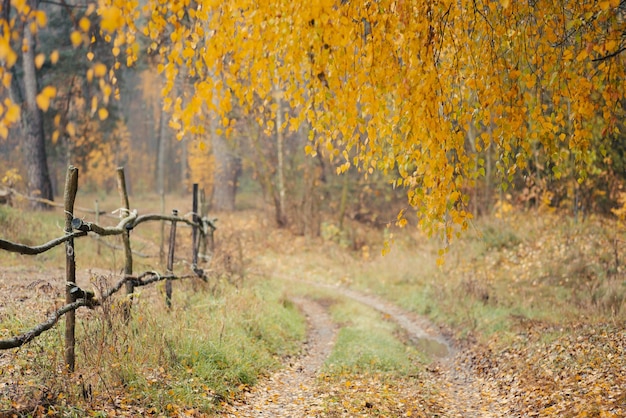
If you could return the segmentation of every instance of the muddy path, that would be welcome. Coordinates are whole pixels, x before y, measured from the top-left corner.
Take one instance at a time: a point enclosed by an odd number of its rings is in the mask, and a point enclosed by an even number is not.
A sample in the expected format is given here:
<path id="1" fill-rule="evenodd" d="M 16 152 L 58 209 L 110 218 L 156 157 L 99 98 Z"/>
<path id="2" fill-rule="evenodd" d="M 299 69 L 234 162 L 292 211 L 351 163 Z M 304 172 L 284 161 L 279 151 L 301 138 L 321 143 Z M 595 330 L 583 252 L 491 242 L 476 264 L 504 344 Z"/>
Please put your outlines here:
<path id="1" fill-rule="evenodd" d="M 320 304 L 312 300 L 304 298 L 293 298 L 291 299 L 306 316 L 308 325 L 308 334 L 303 353 L 299 358 L 290 360 L 286 367 L 254 386 L 243 401 L 228 406 L 225 416 L 234 417 L 310 417 L 318 416 L 322 408 L 315 391 L 316 377 L 325 360 L 331 353 L 338 328 L 332 322 L 326 309 Z"/>
<path id="2" fill-rule="evenodd" d="M 409 341 L 432 358 L 432 363 L 428 368 L 433 385 L 437 388 L 447 407 L 444 416 L 469 418 L 514 416 L 505 405 L 498 402 L 498 388 L 495 381 L 489 381 L 477 376 L 467 364 L 467 359 L 427 320 L 394 305 L 375 296 L 362 293 L 349 288 L 319 283 L 298 281 L 314 288 L 330 289 L 334 294 L 351 299 L 368 306 L 382 313 L 387 319 L 396 323 L 406 334 Z M 231 406 L 226 415 L 232 417 L 314 417 L 323 416 L 321 404 L 315 390 L 317 374 L 331 351 L 337 330 L 324 306 L 308 298 L 300 297 L 291 299 L 307 317 L 309 334 L 304 354 L 281 370 L 254 387 L 243 402 Z"/>

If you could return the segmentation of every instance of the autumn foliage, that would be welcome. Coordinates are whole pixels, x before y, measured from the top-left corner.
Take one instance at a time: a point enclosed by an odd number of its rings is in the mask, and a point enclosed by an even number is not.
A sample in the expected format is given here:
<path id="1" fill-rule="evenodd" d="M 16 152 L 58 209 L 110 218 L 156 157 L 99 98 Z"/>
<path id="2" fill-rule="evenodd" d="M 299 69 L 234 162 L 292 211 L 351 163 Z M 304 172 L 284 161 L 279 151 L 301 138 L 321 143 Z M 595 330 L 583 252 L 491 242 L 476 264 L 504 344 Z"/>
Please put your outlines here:
<path id="1" fill-rule="evenodd" d="M 170 126 L 178 132 L 177 138 L 206 139 L 208 123 L 220 123 L 217 135 L 232 133 L 239 110 L 252 114 L 260 107 L 271 110 L 271 118 L 262 124 L 268 132 L 296 130 L 305 125 L 311 127 L 308 154 L 321 153 L 337 163 L 339 174 L 354 166 L 367 176 L 377 169 L 391 175 L 394 187 L 404 187 L 425 228 L 452 238 L 455 224 L 466 228 L 470 214 L 468 189 L 493 169 L 507 183 L 518 172 L 530 173 L 548 165 L 546 176 L 557 179 L 566 174 L 582 181 L 600 161 L 606 163 L 614 139 L 620 135 L 623 97 L 625 12 L 619 0 L 583 2 L 565 0 L 525 2 L 499 1 L 434 1 L 384 0 L 377 2 L 317 1 L 280 1 L 260 4 L 249 0 L 228 1 L 139 1 L 100 0 L 77 19 L 70 37 L 74 47 L 88 46 L 98 38 L 108 42 L 115 61 L 107 66 L 90 52 L 87 78 L 97 80 L 101 94 L 92 98 L 91 111 L 101 119 L 108 117 L 107 102 L 119 93 L 115 77 L 122 65 L 133 65 L 144 52 L 157 57 L 158 71 L 164 75 L 163 106 L 171 115 Z M 3 89 L 7 91 L 17 56 L 12 42 L 17 24 L 29 24 L 35 30 L 46 25 L 46 15 L 24 0 L 12 2 L 0 41 Z M 6 136 L 8 127 L 19 119 L 19 110 L 8 97 L 1 108 L 0 134 Z M 44 111 L 55 98 L 56 87 L 44 85 L 36 101 Z M 276 126 L 277 99 L 293 110 Z M 177 82 L 189 85 L 182 95 Z"/>

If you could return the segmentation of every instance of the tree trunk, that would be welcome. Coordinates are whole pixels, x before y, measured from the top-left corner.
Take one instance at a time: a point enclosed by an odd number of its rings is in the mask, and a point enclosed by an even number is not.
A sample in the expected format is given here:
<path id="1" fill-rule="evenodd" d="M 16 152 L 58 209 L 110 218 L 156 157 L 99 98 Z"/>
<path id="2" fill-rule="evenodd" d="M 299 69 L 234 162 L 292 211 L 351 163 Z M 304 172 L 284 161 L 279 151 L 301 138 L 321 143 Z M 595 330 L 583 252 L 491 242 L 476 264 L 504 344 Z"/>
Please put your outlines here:
<path id="1" fill-rule="evenodd" d="M 216 211 L 233 211 L 235 208 L 235 201 L 239 175 L 241 174 L 242 167 L 240 158 L 231 150 L 227 141 L 222 135 L 216 135 L 213 131 L 212 140 L 212 149 L 215 161 L 214 170 L 214 182 L 212 198 L 212 209 Z"/>
<path id="2" fill-rule="evenodd" d="M 23 148 L 27 172 L 28 189 L 30 195 L 52 200 L 53 195 L 46 154 L 42 111 L 38 106 L 36 100 L 38 89 L 37 77 L 35 63 L 35 37 L 30 28 L 30 24 L 28 21 L 24 26 L 23 71 L 25 111 L 22 118 L 22 129 L 24 136 L 24 144 Z M 42 209 L 50 207 L 42 203 L 33 202 L 32 207 Z M 37 9 L 39 1 L 31 1 L 31 8 Z"/>
<path id="3" fill-rule="evenodd" d="M 185 138 L 180 141 L 181 148 L 180 169 L 180 183 L 178 183 L 182 185 L 180 192 L 185 193 L 188 189 L 188 157 L 187 142 Z M 206 184 L 201 184 L 200 187 L 206 187 Z"/>
<path id="4" fill-rule="evenodd" d="M 279 227 L 283 227 L 287 224 L 286 213 L 286 192 L 284 174 L 284 137 L 282 127 L 283 122 L 282 103 L 281 97 L 282 93 L 278 88 L 275 88 L 274 96 L 277 105 L 276 116 L 276 128 L 277 150 L 277 177 L 278 199 L 276 210 L 276 222 Z"/>
<path id="5" fill-rule="evenodd" d="M 161 196 L 165 194 L 165 157 L 167 145 L 167 129 L 165 120 L 166 114 L 163 108 L 163 104 L 161 102 L 161 107 L 159 119 L 159 126 L 157 135 L 157 150 L 156 173 L 156 192 Z"/>

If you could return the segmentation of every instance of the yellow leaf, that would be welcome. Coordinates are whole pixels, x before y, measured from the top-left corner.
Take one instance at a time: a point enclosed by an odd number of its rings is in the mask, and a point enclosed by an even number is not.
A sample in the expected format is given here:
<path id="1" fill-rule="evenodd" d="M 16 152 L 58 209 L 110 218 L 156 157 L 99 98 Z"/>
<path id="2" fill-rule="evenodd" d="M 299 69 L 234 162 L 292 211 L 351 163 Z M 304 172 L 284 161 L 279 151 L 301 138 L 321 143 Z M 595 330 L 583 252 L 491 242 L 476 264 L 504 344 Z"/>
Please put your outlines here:
<path id="1" fill-rule="evenodd" d="M 89 30 L 90 26 L 90 22 L 88 18 L 84 17 L 82 17 L 79 22 L 79 26 L 83 32 L 87 32 Z"/>
<path id="2" fill-rule="evenodd" d="M 42 10 L 38 10 L 34 12 L 35 21 L 36 21 L 38 27 L 42 28 L 46 25 L 47 21 L 47 17 L 45 12 Z"/>
<path id="3" fill-rule="evenodd" d="M 114 47 L 113 46 L 112 51 L 113 56 L 117 57 L 120 53 L 120 48 L 118 47 Z"/>
<path id="4" fill-rule="evenodd" d="M 87 59 L 90 61 L 92 61 L 94 57 L 94 53 L 91 51 L 89 51 L 86 55 Z"/>
<path id="5" fill-rule="evenodd" d="M 8 104 L 6 113 L 4 117 L 5 121 L 10 124 L 16 122 L 20 119 L 20 107 L 13 103 L 9 103 L 11 104 Z"/>
<path id="6" fill-rule="evenodd" d="M 11 84 L 12 78 L 12 74 L 9 72 L 5 72 L 2 77 L 2 84 L 5 88 L 9 89 Z"/>
<path id="7" fill-rule="evenodd" d="M 57 89 L 53 86 L 47 86 L 42 90 L 41 94 L 43 94 L 50 98 L 52 98 L 56 96 Z"/>
<path id="8" fill-rule="evenodd" d="M 100 108 L 98 112 L 98 115 L 100 120 L 104 120 L 108 118 L 109 113 L 107 109 L 105 108 Z"/>
<path id="9" fill-rule="evenodd" d="M 610 52 L 616 49 L 617 43 L 618 42 L 613 39 L 609 40 L 608 39 L 606 43 L 605 44 L 605 49 L 609 52 Z"/>
<path id="10" fill-rule="evenodd" d="M 11 1 L 11 6 L 12 6 L 21 14 L 23 14 L 26 6 L 26 0 L 13 0 L 15 1 Z"/>
<path id="11" fill-rule="evenodd" d="M 600 8 L 604 11 L 607 11 L 611 6 L 611 2 L 609 1 L 600 1 L 599 4 Z"/>
<path id="12" fill-rule="evenodd" d="M 10 67 L 16 62 L 17 56 L 11 48 L 8 40 L 0 37 L 0 60 L 7 62 L 7 66 Z"/>
<path id="13" fill-rule="evenodd" d="M 82 36 L 80 32 L 78 31 L 73 31 L 70 36 L 70 39 L 74 48 L 79 47 L 82 42 Z"/>
<path id="14" fill-rule="evenodd" d="M 44 112 L 48 110 L 50 103 L 50 99 L 56 96 L 56 88 L 53 86 L 46 86 L 36 98 L 36 102 L 39 108 Z"/>
<path id="15" fill-rule="evenodd" d="M 75 128 L 73 123 L 72 122 L 68 122 L 70 123 L 67 123 L 66 128 L 67 133 L 72 137 L 75 136 Z"/>
<path id="16" fill-rule="evenodd" d="M 45 62 L 45 55 L 41 53 L 35 57 L 35 65 L 37 69 L 40 69 L 43 65 Z"/>
<path id="17" fill-rule="evenodd" d="M 111 6 L 101 10 L 101 27 L 103 30 L 111 33 L 116 31 L 118 29 L 123 25 L 123 21 L 122 14 L 119 8 L 114 6 Z"/>
<path id="18" fill-rule="evenodd" d="M 56 144 L 58 141 L 59 135 L 59 131 L 57 130 L 55 130 L 52 135 L 51 140 L 53 144 Z"/>
<path id="19" fill-rule="evenodd" d="M 53 65 L 57 63 L 59 59 L 59 54 L 58 50 L 54 50 L 50 55 L 50 60 Z"/>
<path id="20" fill-rule="evenodd" d="M 582 49 L 578 55 L 577 54 L 576 60 L 579 62 L 583 61 L 588 57 L 588 53 L 586 49 Z"/>
<path id="21" fill-rule="evenodd" d="M 182 53 L 183 58 L 188 59 L 194 56 L 195 55 L 195 51 L 190 47 L 189 46 L 185 48 Z"/>
<path id="22" fill-rule="evenodd" d="M 573 53 L 570 49 L 566 49 L 563 53 L 563 55 L 562 59 L 566 61 L 569 61 L 573 59 Z"/>
<path id="23" fill-rule="evenodd" d="M 99 78 L 105 76 L 107 71 L 107 67 L 103 63 L 99 62 L 93 65 L 95 66 L 93 67 L 94 71 L 94 75 Z"/>
<path id="24" fill-rule="evenodd" d="M 38 107 L 44 112 L 48 110 L 50 102 L 50 98 L 42 94 L 38 94 L 36 98 L 36 102 Z"/>

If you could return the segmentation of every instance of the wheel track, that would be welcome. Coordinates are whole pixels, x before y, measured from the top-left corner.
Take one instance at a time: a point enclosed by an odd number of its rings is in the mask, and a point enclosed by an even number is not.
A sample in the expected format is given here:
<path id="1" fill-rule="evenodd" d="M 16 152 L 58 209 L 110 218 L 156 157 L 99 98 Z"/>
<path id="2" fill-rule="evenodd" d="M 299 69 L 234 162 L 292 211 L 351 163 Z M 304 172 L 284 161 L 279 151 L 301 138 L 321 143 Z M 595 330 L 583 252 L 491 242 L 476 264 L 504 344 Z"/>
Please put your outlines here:
<path id="1" fill-rule="evenodd" d="M 419 348 L 427 350 L 434 360 L 430 368 L 432 379 L 447 406 L 446 417 L 473 418 L 510 417 L 515 416 L 502 404 L 498 402 L 498 389 L 496 383 L 477 376 L 464 362 L 462 353 L 457 352 L 449 341 L 426 319 L 419 317 L 375 296 L 366 294 L 345 287 L 281 277 L 285 280 L 306 284 L 312 287 L 328 289 L 337 294 L 366 305 L 382 313 L 405 331 L 410 341 Z M 315 390 L 315 377 L 332 350 L 337 331 L 331 320 L 325 307 L 309 299 L 301 297 L 291 299 L 307 317 L 309 334 L 305 350 L 305 354 L 254 387 L 242 402 L 229 406 L 225 416 L 231 417 L 320 417 L 323 407 Z"/>

